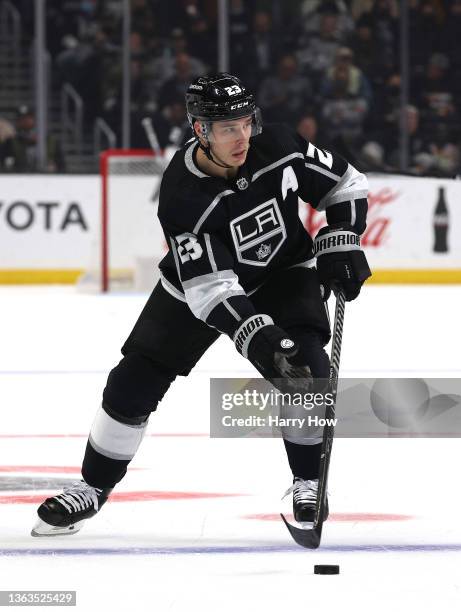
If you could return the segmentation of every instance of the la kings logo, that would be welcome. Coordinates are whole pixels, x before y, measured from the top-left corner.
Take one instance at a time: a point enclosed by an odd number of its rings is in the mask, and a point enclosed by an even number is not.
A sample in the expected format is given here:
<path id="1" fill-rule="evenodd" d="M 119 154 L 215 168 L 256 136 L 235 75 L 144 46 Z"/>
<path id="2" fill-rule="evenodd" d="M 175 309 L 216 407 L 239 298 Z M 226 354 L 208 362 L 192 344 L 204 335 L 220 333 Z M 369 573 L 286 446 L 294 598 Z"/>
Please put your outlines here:
<path id="1" fill-rule="evenodd" d="M 265 266 L 271 261 L 286 239 L 286 230 L 281 213 L 275 197 L 233 220 L 230 224 L 230 228 L 238 261 L 252 266 Z"/>

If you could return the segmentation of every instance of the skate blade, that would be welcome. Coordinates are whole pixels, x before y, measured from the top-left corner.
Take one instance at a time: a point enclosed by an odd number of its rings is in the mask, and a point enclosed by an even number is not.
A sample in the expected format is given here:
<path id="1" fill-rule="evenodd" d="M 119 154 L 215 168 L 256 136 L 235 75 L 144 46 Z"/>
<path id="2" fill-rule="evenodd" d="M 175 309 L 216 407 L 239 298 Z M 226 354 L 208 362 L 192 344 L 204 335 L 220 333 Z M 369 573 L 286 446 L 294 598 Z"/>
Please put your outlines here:
<path id="1" fill-rule="evenodd" d="M 86 520 L 79 521 L 78 523 L 70 525 L 66 527 L 57 527 L 49 524 L 40 519 L 39 518 L 37 522 L 31 531 L 31 536 L 36 537 L 46 537 L 64 535 L 72 535 L 78 532 L 83 526 Z"/>
<path id="2" fill-rule="evenodd" d="M 314 524 L 314 522 L 312 521 L 303 521 L 299 522 L 296 522 L 296 526 L 300 528 L 301 529 L 310 530 L 313 528 Z"/>

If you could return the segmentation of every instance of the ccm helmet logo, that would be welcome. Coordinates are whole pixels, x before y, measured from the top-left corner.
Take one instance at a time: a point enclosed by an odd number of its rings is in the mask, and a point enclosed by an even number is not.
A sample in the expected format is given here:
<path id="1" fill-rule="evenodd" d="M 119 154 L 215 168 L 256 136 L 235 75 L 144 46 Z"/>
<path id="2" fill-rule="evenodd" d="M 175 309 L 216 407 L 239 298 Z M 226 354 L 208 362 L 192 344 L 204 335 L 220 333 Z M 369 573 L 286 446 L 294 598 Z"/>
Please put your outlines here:
<path id="1" fill-rule="evenodd" d="M 280 342 L 280 346 L 285 349 L 288 349 L 293 348 L 294 344 L 294 343 L 292 340 L 288 339 L 284 339 Z"/>
<path id="2" fill-rule="evenodd" d="M 247 101 L 230 106 L 231 110 L 235 110 L 243 107 L 248 106 L 249 102 Z"/>

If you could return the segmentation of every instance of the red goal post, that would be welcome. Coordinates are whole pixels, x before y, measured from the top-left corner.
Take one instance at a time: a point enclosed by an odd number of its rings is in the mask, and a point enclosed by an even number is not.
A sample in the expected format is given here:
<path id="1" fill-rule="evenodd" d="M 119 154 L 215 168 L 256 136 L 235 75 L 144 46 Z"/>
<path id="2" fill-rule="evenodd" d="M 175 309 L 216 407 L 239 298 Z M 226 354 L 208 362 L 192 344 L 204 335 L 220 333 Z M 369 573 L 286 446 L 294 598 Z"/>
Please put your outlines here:
<path id="1" fill-rule="evenodd" d="M 101 223 L 99 235 L 99 277 L 100 289 L 105 293 L 112 288 L 129 289 L 136 285 L 136 280 L 142 272 L 143 265 L 152 271 L 152 288 L 158 277 L 155 266 L 167 250 L 161 228 L 157 218 L 158 190 L 166 162 L 164 157 L 156 156 L 151 150 L 137 149 L 110 149 L 100 153 L 101 199 Z"/>

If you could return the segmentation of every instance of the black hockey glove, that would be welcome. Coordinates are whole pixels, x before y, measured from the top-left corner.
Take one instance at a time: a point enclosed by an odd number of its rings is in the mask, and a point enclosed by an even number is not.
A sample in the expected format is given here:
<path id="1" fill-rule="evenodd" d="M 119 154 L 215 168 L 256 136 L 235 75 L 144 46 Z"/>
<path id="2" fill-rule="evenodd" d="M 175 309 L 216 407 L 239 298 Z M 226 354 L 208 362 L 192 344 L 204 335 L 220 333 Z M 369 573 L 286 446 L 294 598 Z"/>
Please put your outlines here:
<path id="1" fill-rule="evenodd" d="M 233 337 L 237 350 L 253 364 L 263 377 L 271 382 L 282 391 L 294 391 L 304 384 L 310 383 L 310 369 L 299 366 L 293 366 L 288 362 L 288 358 L 292 357 L 297 353 L 299 348 L 296 342 L 292 340 L 286 332 L 274 324 L 272 318 L 265 314 L 258 314 L 250 317 L 241 322 Z M 288 382 L 296 378 L 296 383 L 292 384 Z M 303 383 L 300 379 L 306 379 Z"/>
<path id="2" fill-rule="evenodd" d="M 347 301 L 353 300 L 359 295 L 362 284 L 371 274 L 366 257 L 360 246 L 360 236 L 347 224 L 342 224 L 331 226 L 323 227 L 316 236 L 314 243 L 314 253 L 317 258 L 317 269 L 320 281 L 324 288 L 324 300 L 327 300 L 332 289 L 336 294 L 339 289 L 343 290 Z"/>

